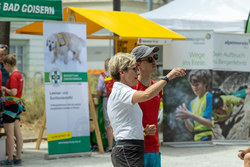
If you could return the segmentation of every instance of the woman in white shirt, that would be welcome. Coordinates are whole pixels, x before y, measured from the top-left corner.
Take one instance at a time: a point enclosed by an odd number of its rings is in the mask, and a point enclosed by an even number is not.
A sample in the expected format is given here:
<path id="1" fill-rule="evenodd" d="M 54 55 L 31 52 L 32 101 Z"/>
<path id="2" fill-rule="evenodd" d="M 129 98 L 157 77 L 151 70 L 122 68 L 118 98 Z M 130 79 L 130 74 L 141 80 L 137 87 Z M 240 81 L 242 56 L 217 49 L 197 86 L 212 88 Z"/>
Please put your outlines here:
<path id="1" fill-rule="evenodd" d="M 110 73 L 116 82 L 115 82 L 113 86 L 112 91 L 109 97 L 107 106 L 108 114 L 111 124 L 113 128 L 113 132 L 116 142 L 116 146 L 113 148 L 111 156 L 112 162 L 115 167 L 124 167 L 129 166 L 144 167 L 144 135 L 154 135 L 156 129 L 156 125 L 148 125 L 144 130 L 142 124 L 142 112 L 138 104 L 139 102 L 143 102 L 148 100 L 152 98 L 158 94 L 167 83 L 168 80 L 171 80 L 177 77 L 185 75 L 185 69 L 181 68 L 175 68 L 171 71 L 161 80 L 144 91 L 138 91 L 131 88 L 137 84 L 137 80 L 139 73 L 136 66 L 136 61 L 135 56 L 130 54 L 124 53 L 119 53 L 110 59 L 109 63 L 109 67 Z"/>

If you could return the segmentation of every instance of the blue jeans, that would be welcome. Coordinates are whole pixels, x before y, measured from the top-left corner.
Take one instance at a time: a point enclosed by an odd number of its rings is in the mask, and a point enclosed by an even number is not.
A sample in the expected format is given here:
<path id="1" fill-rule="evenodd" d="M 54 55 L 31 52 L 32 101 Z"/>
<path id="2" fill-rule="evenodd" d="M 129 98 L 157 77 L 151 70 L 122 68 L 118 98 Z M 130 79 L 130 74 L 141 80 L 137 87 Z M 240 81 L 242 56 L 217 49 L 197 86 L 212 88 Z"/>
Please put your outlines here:
<path id="1" fill-rule="evenodd" d="M 161 167 L 161 153 L 159 152 L 156 152 L 152 153 L 144 153 L 144 167 Z"/>

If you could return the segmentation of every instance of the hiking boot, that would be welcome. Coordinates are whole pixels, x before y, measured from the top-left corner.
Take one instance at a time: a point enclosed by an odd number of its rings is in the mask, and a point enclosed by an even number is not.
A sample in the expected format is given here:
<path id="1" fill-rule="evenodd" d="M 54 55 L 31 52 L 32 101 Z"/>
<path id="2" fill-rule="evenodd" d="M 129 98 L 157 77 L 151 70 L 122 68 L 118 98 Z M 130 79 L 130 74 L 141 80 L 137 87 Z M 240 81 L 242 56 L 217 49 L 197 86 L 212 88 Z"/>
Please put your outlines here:
<path id="1" fill-rule="evenodd" d="M 14 165 L 13 161 L 10 162 L 7 160 L 0 162 L 0 166 L 8 166 L 9 167 Z"/>
<path id="2" fill-rule="evenodd" d="M 17 166 L 21 166 L 22 164 L 22 160 L 20 159 L 18 160 L 14 158 L 13 161 L 14 165 Z"/>

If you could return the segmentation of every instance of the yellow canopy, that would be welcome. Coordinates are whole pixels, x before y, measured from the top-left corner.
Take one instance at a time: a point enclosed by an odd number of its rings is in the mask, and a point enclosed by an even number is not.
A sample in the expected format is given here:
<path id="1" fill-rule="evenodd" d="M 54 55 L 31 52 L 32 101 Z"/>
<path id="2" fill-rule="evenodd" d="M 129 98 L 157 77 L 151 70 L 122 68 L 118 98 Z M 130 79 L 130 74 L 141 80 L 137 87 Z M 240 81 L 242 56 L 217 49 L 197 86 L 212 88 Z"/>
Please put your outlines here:
<path id="1" fill-rule="evenodd" d="M 123 39 L 136 38 L 166 38 L 178 40 L 183 40 L 186 38 L 182 36 L 151 21 L 146 19 L 135 13 L 124 12 L 114 11 L 109 11 L 89 9 L 81 8 L 70 7 L 63 10 L 64 17 L 64 21 L 68 21 L 71 20 L 77 22 L 85 22 L 87 25 L 87 32 L 88 38 L 95 38 L 95 37 L 89 35 L 93 34 L 93 33 L 105 28 L 118 35 Z M 16 33 L 31 34 L 43 34 L 43 26 L 42 22 L 35 22 L 33 23 L 18 29 L 15 31 Z M 101 37 L 96 37 L 96 38 L 101 39 Z"/>

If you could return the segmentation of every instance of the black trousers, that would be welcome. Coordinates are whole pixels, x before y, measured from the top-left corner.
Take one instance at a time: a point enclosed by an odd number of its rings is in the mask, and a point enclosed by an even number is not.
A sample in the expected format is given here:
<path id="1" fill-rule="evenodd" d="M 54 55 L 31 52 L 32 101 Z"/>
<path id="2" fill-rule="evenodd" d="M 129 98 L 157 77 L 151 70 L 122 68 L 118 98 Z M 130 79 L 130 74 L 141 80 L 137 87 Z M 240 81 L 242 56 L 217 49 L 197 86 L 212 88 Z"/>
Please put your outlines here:
<path id="1" fill-rule="evenodd" d="M 144 142 L 143 140 L 138 143 L 136 140 L 136 142 L 130 141 L 128 143 L 126 139 L 126 142 L 121 142 L 117 141 L 116 144 L 116 145 L 113 149 L 111 155 L 111 159 L 114 167 L 144 167 Z"/>

